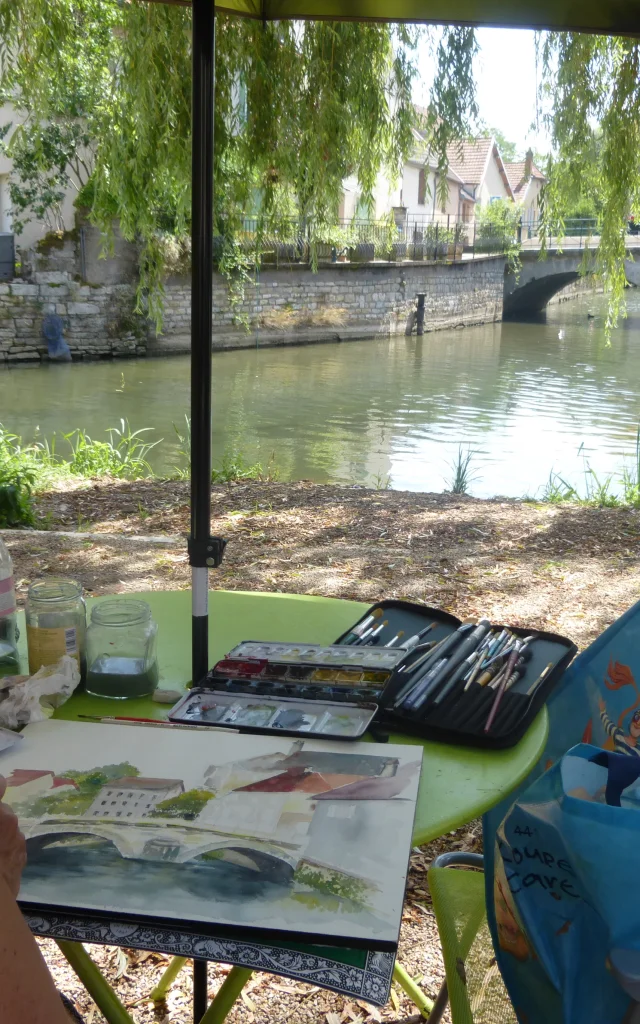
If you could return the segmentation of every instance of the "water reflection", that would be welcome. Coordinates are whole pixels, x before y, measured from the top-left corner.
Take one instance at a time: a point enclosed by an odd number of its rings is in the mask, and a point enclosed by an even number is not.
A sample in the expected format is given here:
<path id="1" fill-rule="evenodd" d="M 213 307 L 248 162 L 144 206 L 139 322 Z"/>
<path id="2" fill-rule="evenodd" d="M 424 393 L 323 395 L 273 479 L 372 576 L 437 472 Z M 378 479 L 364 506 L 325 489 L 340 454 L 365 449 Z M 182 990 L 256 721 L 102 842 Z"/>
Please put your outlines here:
<path id="1" fill-rule="evenodd" d="M 214 355 L 214 450 L 218 458 L 227 447 L 241 450 L 250 461 L 268 462 L 272 452 L 284 478 L 371 484 L 389 479 L 395 488 L 442 491 L 452 475 L 450 465 L 460 444 L 473 448 L 476 478 L 471 490 L 479 496 L 536 494 L 554 468 L 568 481 L 582 487 L 586 460 L 599 476 L 622 472 L 625 455 L 632 455 L 640 412 L 640 299 L 629 300 L 629 317 L 615 333 L 611 347 L 605 346 L 603 297 L 590 296 L 550 308 L 543 322 L 493 324 L 414 337 L 283 349 L 256 349 Z M 158 470 L 171 466 L 172 422 L 183 423 L 189 397 L 189 361 L 183 357 L 173 359 L 16 368 L 0 374 L 0 420 L 6 428 L 31 437 L 35 421 L 45 436 L 81 425 L 95 436 L 126 416 L 134 428 L 151 425 L 164 441 L 152 456 Z"/>

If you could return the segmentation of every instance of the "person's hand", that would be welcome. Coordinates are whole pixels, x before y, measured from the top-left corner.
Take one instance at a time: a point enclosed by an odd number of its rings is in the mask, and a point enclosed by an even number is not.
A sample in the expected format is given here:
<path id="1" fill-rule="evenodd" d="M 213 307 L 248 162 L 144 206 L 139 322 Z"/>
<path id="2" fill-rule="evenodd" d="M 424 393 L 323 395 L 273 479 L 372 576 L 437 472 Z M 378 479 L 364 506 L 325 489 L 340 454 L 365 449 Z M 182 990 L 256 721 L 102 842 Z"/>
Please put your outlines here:
<path id="1" fill-rule="evenodd" d="M 6 780 L 0 775 L 0 878 L 4 879 L 13 897 L 17 897 L 20 886 L 22 871 L 26 862 L 26 845 L 24 837 L 19 828 L 17 817 L 11 808 L 2 802 L 2 798 L 6 790 Z"/>
<path id="2" fill-rule="evenodd" d="M 599 697 L 598 700 L 598 705 L 600 712 L 604 712 L 606 710 L 606 706 L 605 701 L 601 698 L 603 697 Z"/>

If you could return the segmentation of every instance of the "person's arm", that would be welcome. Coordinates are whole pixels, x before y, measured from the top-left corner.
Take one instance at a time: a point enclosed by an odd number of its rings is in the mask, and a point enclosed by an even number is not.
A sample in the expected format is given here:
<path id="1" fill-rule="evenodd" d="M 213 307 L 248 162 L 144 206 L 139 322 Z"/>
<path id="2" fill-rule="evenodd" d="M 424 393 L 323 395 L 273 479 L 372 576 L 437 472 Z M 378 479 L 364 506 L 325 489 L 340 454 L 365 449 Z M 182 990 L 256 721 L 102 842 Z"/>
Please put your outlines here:
<path id="1" fill-rule="evenodd" d="M 1 802 L 6 786 L 5 780 L 0 776 L 0 1022 L 6 1024 L 69 1024 L 69 1020 L 43 958 L 16 902 L 22 870 L 25 862 L 25 841 L 19 829 L 16 817 L 12 810 Z"/>

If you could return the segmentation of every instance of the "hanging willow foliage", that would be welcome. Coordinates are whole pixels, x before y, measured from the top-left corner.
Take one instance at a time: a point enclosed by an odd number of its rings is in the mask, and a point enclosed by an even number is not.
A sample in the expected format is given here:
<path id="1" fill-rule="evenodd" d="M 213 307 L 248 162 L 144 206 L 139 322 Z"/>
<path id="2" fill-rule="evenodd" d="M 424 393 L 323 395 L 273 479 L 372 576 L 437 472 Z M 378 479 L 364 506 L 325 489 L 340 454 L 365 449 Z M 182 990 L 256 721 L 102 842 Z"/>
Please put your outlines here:
<path id="1" fill-rule="evenodd" d="M 550 33 L 540 41 L 543 69 L 542 102 L 548 109 L 545 117 L 554 148 L 554 156 L 548 167 L 549 182 L 544 191 L 543 221 L 546 240 L 564 233 L 563 212 L 574 202 L 586 198 L 595 200 L 599 213 L 600 240 L 596 258 L 596 267 L 610 296 L 606 328 L 609 335 L 624 308 L 625 270 L 627 224 L 630 214 L 640 212 L 640 43 L 631 39 L 566 33 Z"/>
<path id="2" fill-rule="evenodd" d="M 411 99 L 419 59 L 435 60 L 438 68 L 427 123 L 443 167 L 447 143 L 468 133 L 476 110 L 470 62 L 476 47 L 473 29 L 427 30 L 409 26 L 316 22 L 262 23 L 218 16 L 216 45 L 215 232 L 230 239 L 248 211 L 256 215 L 263 230 L 275 228 L 282 217 L 294 215 L 316 229 L 337 216 L 344 178 L 356 174 L 364 203 L 371 201 L 379 170 L 395 178 L 412 148 L 417 115 Z M 147 292 L 152 314 L 161 309 L 164 231 L 180 237 L 188 231 L 190 210 L 191 13 L 182 6 L 105 0 L 0 0 L 0 52 L 3 88 L 26 118 L 20 145 L 29 145 L 29 125 L 80 120 L 91 140 L 93 175 L 83 194 L 95 222 L 107 232 L 117 217 L 124 237 L 141 243 L 141 292 Z M 454 83 L 461 68 L 464 75 L 457 89 Z"/>

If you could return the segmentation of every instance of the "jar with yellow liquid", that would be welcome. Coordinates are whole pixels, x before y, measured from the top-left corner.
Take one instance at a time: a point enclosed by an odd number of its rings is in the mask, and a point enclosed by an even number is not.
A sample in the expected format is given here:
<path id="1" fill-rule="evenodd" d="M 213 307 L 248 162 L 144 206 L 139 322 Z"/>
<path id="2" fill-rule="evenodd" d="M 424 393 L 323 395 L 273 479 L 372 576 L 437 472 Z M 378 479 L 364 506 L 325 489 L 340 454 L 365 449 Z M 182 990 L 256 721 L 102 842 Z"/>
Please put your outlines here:
<path id="1" fill-rule="evenodd" d="M 85 665 L 86 607 L 81 584 L 71 579 L 51 577 L 31 583 L 28 589 L 26 608 L 26 622 L 29 668 L 30 674 L 34 674 L 40 667 L 54 665 L 64 654 L 75 658 L 83 677 Z"/>

